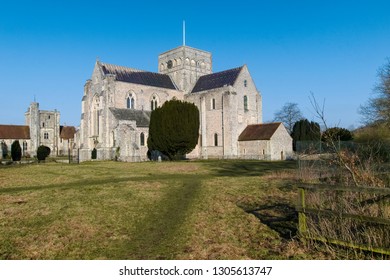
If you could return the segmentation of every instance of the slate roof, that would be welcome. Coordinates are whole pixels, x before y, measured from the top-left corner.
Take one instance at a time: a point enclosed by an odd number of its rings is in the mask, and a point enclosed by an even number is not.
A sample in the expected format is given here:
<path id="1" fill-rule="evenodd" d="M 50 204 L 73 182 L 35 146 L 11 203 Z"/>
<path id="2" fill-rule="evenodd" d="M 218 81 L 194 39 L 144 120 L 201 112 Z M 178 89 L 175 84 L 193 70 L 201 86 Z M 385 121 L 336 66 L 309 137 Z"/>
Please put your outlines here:
<path id="1" fill-rule="evenodd" d="M 60 138 L 65 139 L 74 139 L 75 131 L 76 133 L 76 128 L 73 126 L 60 126 Z"/>
<path id="2" fill-rule="evenodd" d="M 215 73 L 206 75 L 200 77 L 192 90 L 192 93 L 208 90 L 222 87 L 226 85 L 229 86 L 233 86 L 240 72 L 243 67 L 239 67 Z"/>
<path id="3" fill-rule="evenodd" d="M 263 140 L 270 140 L 278 128 L 281 124 L 280 122 L 275 122 L 277 123 L 256 124 L 252 125 L 248 125 L 239 136 L 238 141 L 242 141 Z"/>
<path id="4" fill-rule="evenodd" d="M 29 126 L 19 125 L 0 125 L 0 139 L 30 139 L 30 133 Z"/>
<path id="5" fill-rule="evenodd" d="M 105 75 L 110 74 L 115 76 L 117 81 L 121 81 L 125 82 L 145 85 L 163 88 L 172 89 L 177 89 L 169 76 L 169 75 L 157 73 L 142 71 L 126 67 L 109 64 L 101 63 L 102 69 Z"/>
<path id="6" fill-rule="evenodd" d="M 148 127 L 149 125 L 151 112 L 147 111 L 131 109 L 110 108 L 110 110 L 114 116 L 117 120 L 127 120 L 136 121 L 137 126 L 140 127 Z"/>

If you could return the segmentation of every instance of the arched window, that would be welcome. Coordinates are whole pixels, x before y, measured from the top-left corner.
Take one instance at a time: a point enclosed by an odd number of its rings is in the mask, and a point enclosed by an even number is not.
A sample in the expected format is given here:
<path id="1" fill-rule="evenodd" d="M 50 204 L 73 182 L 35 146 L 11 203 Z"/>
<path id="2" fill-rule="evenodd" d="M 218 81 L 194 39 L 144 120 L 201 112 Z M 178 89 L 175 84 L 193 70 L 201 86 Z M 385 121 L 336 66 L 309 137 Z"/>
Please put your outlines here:
<path id="1" fill-rule="evenodd" d="M 248 99 L 246 95 L 243 97 L 244 103 L 244 111 L 248 111 Z"/>
<path id="2" fill-rule="evenodd" d="M 143 132 L 140 134 L 140 146 L 145 146 L 145 136 Z"/>
<path id="3" fill-rule="evenodd" d="M 214 146 L 218 146 L 218 135 L 216 132 L 214 135 Z"/>
<path id="4" fill-rule="evenodd" d="M 153 96 L 150 102 L 151 106 L 151 110 L 153 111 L 154 110 L 158 107 L 158 99 L 155 94 L 154 96 L 153 94 Z"/>
<path id="5" fill-rule="evenodd" d="M 132 94 L 129 94 L 128 98 L 127 96 L 127 108 L 132 109 L 136 108 L 135 107 L 135 100 Z"/>
<path id="6" fill-rule="evenodd" d="M 216 103 L 215 98 L 212 98 L 211 103 L 211 109 L 214 110 L 216 109 Z"/>
<path id="7" fill-rule="evenodd" d="M 247 80 L 244 80 L 244 87 L 247 87 Z"/>
<path id="8" fill-rule="evenodd" d="M 49 139 L 49 133 L 45 132 L 44 135 L 44 139 Z"/>

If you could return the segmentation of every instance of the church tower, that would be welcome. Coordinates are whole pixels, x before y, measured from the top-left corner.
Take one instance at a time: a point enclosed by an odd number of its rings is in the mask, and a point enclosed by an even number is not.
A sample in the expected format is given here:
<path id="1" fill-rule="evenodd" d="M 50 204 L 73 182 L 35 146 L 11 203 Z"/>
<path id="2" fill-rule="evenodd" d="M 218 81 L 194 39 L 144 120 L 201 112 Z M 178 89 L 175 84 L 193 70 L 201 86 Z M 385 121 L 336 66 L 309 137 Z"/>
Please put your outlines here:
<path id="1" fill-rule="evenodd" d="M 175 83 L 178 89 L 188 93 L 193 87 L 200 76 L 212 73 L 212 57 L 211 53 L 183 45 L 174 49 L 170 50 L 159 55 L 158 61 L 159 65 L 159 73 L 169 75 Z"/>

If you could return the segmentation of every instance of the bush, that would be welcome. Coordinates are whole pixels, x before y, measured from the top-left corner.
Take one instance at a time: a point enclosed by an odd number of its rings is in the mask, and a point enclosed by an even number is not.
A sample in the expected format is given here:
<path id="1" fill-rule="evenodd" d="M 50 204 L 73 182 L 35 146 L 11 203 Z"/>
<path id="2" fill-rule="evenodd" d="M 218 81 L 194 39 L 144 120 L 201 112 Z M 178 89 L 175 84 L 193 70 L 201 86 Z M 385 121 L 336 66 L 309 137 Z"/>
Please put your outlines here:
<path id="1" fill-rule="evenodd" d="M 18 140 L 16 140 L 12 143 L 11 148 L 11 156 L 13 161 L 19 161 L 21 160 L 22 152 L 21 147 Z"/>
<path id="2" fill-rule="evenodd" d="M 43 161 L 49 156 L 51 151 L 49 147 L 42 145 L 38 147 L 37 152 L 37 157 L 38 161 Z"/>
<path id="3" fill-rule="evenodd" d="M 326 129 L 322 135 L 322 141 L 327 142 L 332 141 L 336 142 L 337 141 L 349 141 L 353 140 L 353 138 L 352 134 L 349 130 L 342 128 L 336 127 L 332 127 L 334 128 L 328 128 L 327 131 Z"/>

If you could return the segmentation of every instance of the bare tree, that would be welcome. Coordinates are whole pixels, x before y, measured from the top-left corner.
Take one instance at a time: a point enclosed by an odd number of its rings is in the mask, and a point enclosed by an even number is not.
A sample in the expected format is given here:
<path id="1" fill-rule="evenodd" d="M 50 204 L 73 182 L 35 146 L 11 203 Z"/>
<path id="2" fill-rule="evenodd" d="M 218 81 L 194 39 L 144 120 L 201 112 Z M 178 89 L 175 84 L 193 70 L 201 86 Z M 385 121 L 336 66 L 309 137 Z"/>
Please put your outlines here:
<path id="1" fill-rule="evenodd" d="M 385 123 L 390 125 L 390 58 L 387 63 L 379 69 L 378 74 L 379 81 L 378 82 L 374 89 L 376 96 L 369 99 L 365 105 L 360 106 L 359 112 L 362 116 L 363 120 L 362 120 L 364 124 Z"/>
<path id="2" fill-rule="evenodd" d="M 302 113 L 299 108 L 297 103 L 293 103 L 289 102 L 282 107 L 280 111 L 277 111 L 274 115 L 274 120 L 272 121 L 276 121 L 283 122 L 286 128 L 290 134 L 291 134 L 294 124 L 298 121 L 304 118 Z"/>

